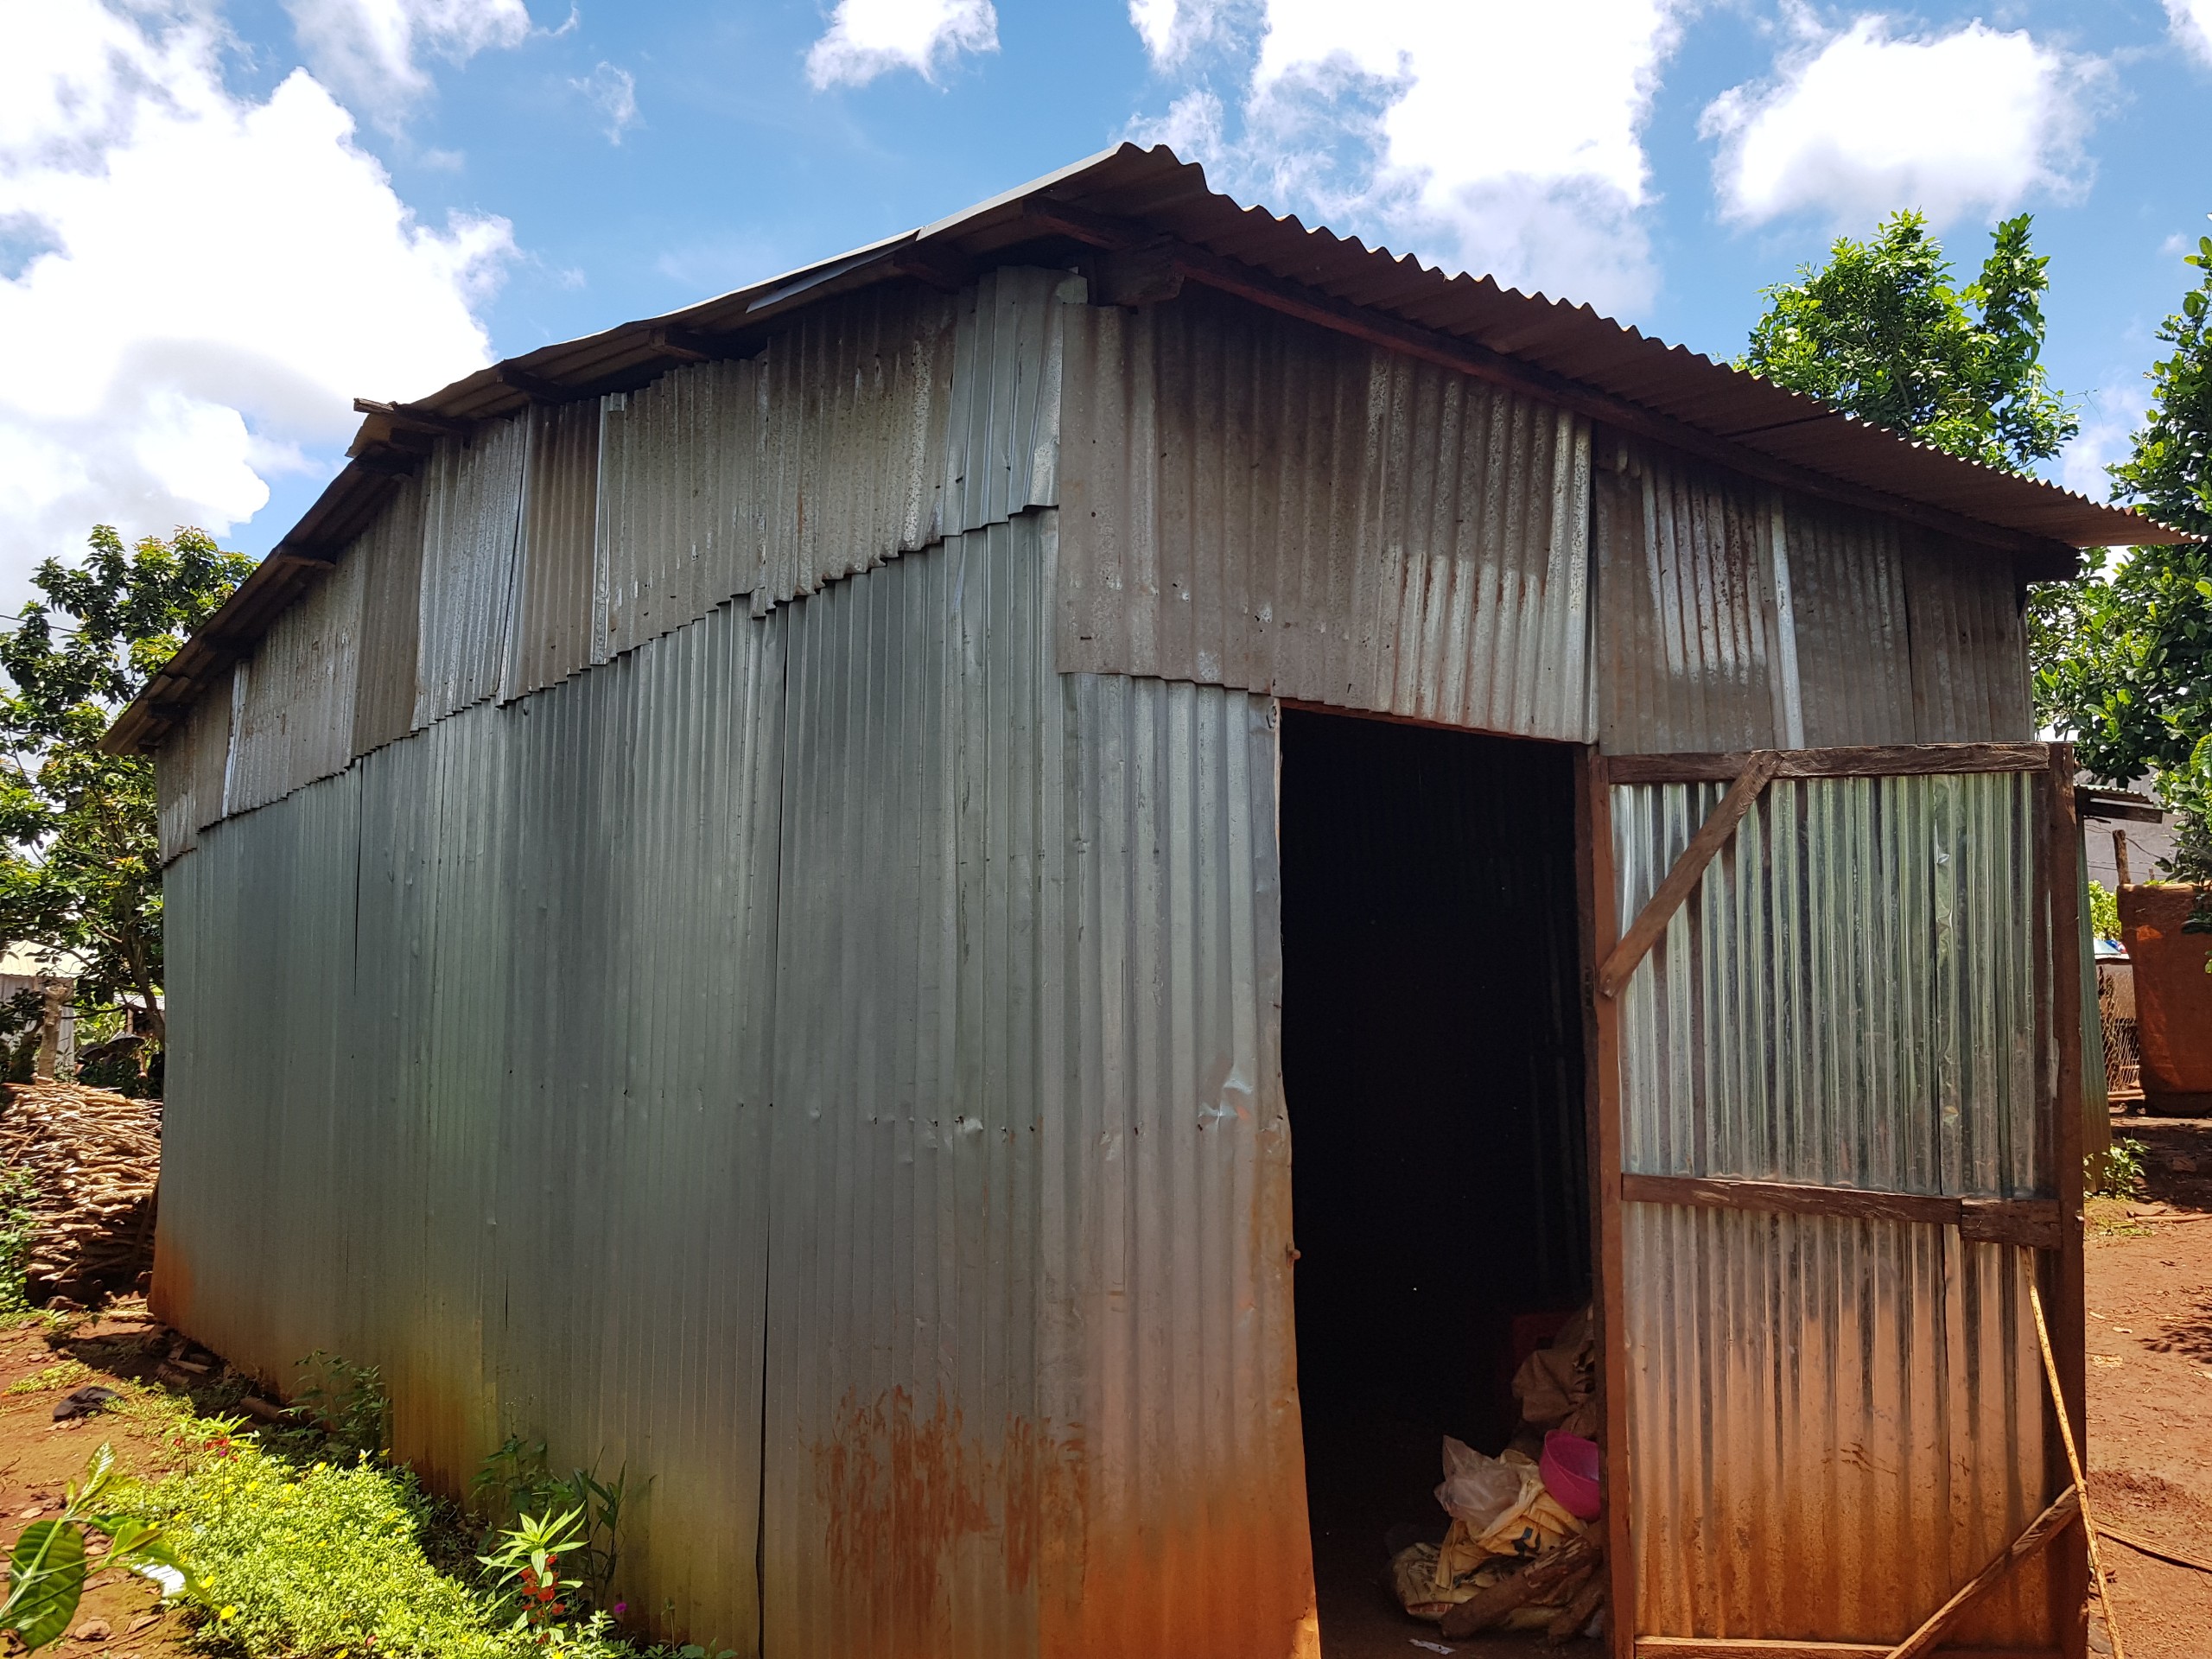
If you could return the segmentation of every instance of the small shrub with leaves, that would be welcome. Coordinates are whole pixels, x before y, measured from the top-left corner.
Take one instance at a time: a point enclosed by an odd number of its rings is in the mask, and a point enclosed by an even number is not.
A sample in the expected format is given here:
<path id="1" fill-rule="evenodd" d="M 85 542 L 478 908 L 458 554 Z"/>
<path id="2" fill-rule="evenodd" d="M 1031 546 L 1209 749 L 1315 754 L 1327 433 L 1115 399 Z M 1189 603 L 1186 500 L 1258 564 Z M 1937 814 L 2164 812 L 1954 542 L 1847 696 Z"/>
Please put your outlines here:
<path id="1" fill-rule="evenodd" d="M 513 1536 L 501 1524 L 566 1512 L 574 1516 L 575 1536 L 563 1550 L 570 1570 L 581 1574 L 576 1586 L 584 1604 L 596 1609 L 608 1606 L 619 1560 L 620 1536 L 627 1496 L 626 1467 L 607 1480 L 600 1479 L 597 1468 L 575 1470 L 563 1478 L 550 1474 L 546 1443 L 512 1434 L 483 1463 L 472 1485 L 473 1505 L 493 1523 L 486 1547 L 498 1536 Z"/>
<path id="2" fill-rule="evenodd" d="M 26 1313 L 30 1307 L 26 1276 L 36 1224 L 34 1205 L 37 1192 L 35 1178 L 30 1169 L 0 1160 L 0 1316 Z"/>
<path id="3" fill-rule="evenodd" d="M 137 1572 L 161 1584 L 164 1594 L 205 1600 L 206 1590 L 160 1524 L 133 1515 L 103 1511 L 114 1476 L 115 1459 L 111 1446 L 104 1443 L 93 1454 L 81 1479 L 68 1485 L 61 1515 L 34 1521 L 22 1532 L 8 1564 L 8 1594 L 0 1606 L 0 1630 L 12 1632 L 29 1652 L 60 1640 L 77 1611 L 90 1570 L 86 1542 L 89 1531 L 106 1535 L 109 1547 L 100 1566 Z"/>
<path id="4" fill-rule="evenodd" d="M 294 1410 L 308 1418 L 324 1440 L 346 1452 L 380 1457 L 390 1450 L 391 1404 L 378 1367 L 355 1364 L 319 1349 L 297 1363 L 301 1379 L 293 1398 Z"/>
<path id="5" fill-rule="evenodd" d="M 2084 1157 L 2084 1187 L 2090 1196 L 2119 1198 L 2135 1197 L 2141 1190 L 2145 1172 L 2145 1148 L 2140 1141 L 2115 1135 L 2109 1153 L 2101 1156 L 2094 1152 Z"/>

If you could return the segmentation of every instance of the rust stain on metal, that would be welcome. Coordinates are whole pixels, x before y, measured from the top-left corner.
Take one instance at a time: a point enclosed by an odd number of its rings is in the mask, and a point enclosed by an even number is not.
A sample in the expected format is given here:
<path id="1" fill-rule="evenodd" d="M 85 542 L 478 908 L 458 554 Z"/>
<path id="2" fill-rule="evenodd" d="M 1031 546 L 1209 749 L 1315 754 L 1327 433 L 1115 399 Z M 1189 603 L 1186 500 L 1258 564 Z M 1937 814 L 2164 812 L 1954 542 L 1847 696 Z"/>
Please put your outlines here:
<path id="1" fill-rule="evenodd" d="M 997 1539 L 1008 1593 L 1027 1590 L 1035 1572 L 1039 1529 L 1035 1508 L 1024 1498 L 1036 1491 L 1038 1431 L 1027 1420 L 1010 1416 L 996 1450 L 967 1430 L 962 1413 L 940 1398 L 925 1416 L 903 1386 L 861 1403 L 851 1390 L 839 1402 L 834 1440 L 813 1448 L 817 1496 L 829 1518 L 824 1545 L 833 1575 L 843 1593 L 870 1610 L 871 1653 L 947 1651 L 954 1636 L 945 1598 L 947 1560 L 963 1538 Z"/>

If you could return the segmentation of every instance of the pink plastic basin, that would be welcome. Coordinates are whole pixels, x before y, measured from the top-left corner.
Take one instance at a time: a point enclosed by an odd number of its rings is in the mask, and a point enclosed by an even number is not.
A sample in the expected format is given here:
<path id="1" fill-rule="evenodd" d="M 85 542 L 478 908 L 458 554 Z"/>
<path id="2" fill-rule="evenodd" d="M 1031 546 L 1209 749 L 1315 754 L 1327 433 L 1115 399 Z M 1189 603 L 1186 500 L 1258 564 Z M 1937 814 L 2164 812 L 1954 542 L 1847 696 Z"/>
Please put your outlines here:
<path id="1" fill-rule="evenodd" d="M 1589 1439 L 1557 1430 L 1547 1433 L 1539 1467 L 1547 1491 L 1566 1510 L 1579 1519 L 1593 1520 L 1600 1515 L 1600 1452 L 1597 1444 Z"/>

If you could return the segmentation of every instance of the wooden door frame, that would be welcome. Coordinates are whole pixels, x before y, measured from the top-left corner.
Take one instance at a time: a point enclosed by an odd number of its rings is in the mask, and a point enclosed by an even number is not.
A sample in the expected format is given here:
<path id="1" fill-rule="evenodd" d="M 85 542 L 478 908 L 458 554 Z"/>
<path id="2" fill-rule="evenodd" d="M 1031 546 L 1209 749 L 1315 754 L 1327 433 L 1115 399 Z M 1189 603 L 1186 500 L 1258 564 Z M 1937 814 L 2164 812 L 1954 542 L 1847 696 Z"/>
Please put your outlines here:
<path id="1" fill-rule="evenodd" d="M 2041 934 L 2037 987 L 2047 1100 L 2056 1201 L 2024 1201 L 1995 1224 L 2001 1231 L 2028 1226 L 2042 1244 L 2049 1208 L 2056 1209 L 2056 1249 L 2039 1248 L 2035 1269 L 2055 1315 L 2052 1342 L 2076 1440 L 2086 1446 L 2081 1009 L 2078 886 L 2073 879 L 2078 832 L 2070 745 L 2005 742 L 1610 756 L 1588 745 L 1577 773 L 1577 856 L 1586 1039 L 1586 1107 L 1604 1471 L 1609 1645 L 1613 1659 L 1637 1659 L 1635 1567 L 1628 1501 L 1635 1476 L 1629 1445 L 1625 1348 L 1623 1124 L 1620 1075 L 1620 998 L 1599 992 L 1599 971 L 1621 940 L 1624 925 L 1617 912 L 1611 787 L 1613 784 L 1737 781 L 1756 766 L 1776 778 L 1893 777 L 2005 772 L 2037 775 L 2033 902 Z M 2052 1616 L 2064 1659 L 2086 1659 L 2087 1561 L 2080 1552 L 2061 1549 L 2051 1557 Z M 2062 1491 L 2070 1479 L 2056 1434 L 2056 1412 L 2045 1401 L 2046 1497 Z M 1702 1644 L 1715 1654 L 1739 1644 L 1722 1642 Z M 1745 1641 L 1744 1653 L 1777 1644 Z"/>

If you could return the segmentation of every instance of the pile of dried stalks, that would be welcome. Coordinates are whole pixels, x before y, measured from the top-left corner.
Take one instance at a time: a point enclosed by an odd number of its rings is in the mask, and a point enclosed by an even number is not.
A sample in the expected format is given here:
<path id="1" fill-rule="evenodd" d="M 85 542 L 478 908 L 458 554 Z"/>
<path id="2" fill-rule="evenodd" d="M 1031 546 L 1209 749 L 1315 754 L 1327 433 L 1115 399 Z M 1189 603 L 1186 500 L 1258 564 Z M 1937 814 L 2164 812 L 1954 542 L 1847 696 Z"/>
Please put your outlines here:
<path id="1" fill-rule="evenodd" d="M 72 1084 L 6 1084 L 7 1105 L 0 1113 L 0 1160 L 31 1171 L 35 1188 L 32 1206 L 35 1218 L 25 1277 L 35 1300 L 58 1294 L 87 1303 L 102 1293 L 126 1290 L 151 1266 L 161 1130 L 160 1105 Z"/>

